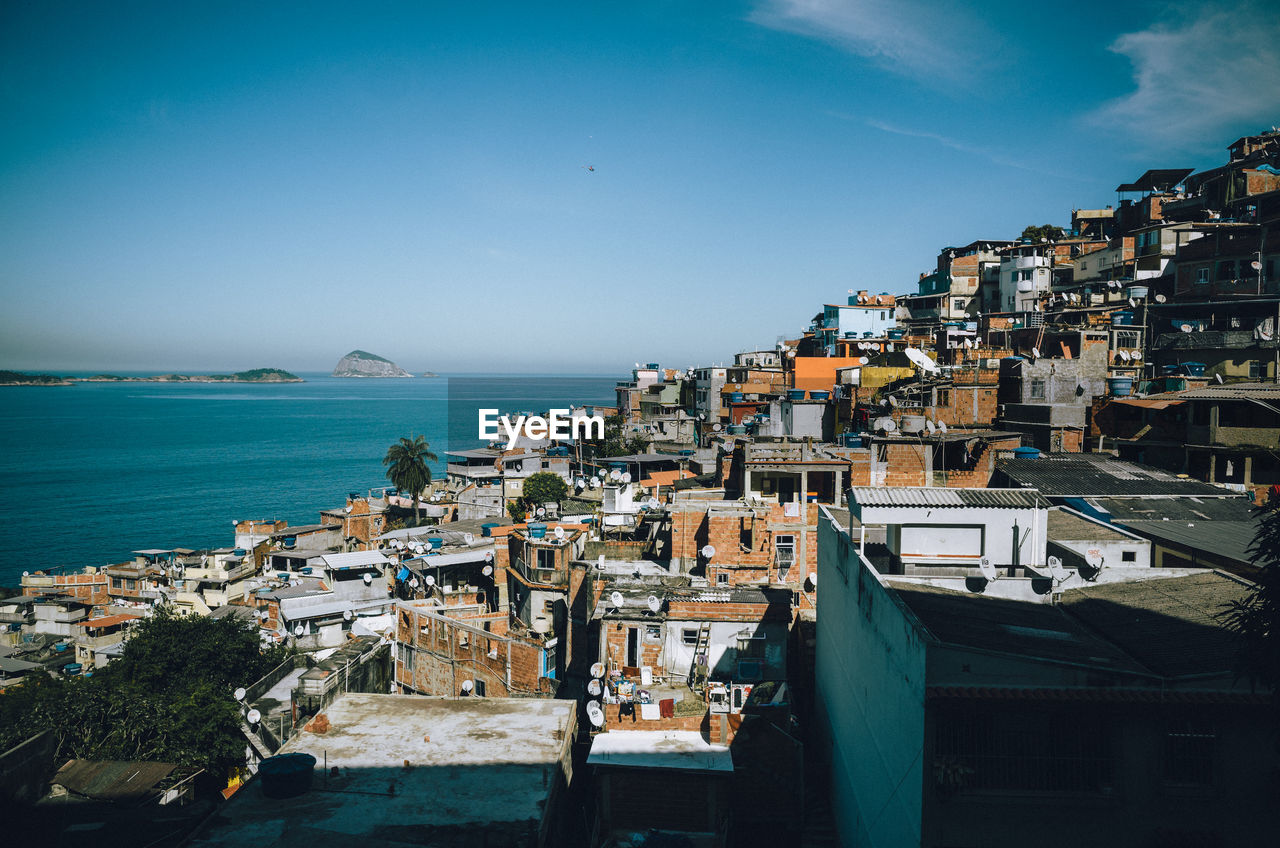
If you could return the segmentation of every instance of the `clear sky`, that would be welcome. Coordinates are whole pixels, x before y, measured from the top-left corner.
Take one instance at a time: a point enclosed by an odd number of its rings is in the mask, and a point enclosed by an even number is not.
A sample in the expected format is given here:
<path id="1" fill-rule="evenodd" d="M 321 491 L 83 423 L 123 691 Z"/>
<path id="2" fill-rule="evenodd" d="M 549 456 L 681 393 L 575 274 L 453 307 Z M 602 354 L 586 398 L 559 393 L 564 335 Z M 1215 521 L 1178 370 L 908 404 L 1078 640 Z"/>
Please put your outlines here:
<path id="1" fill-rule="evenodd" d="M 264 366 L 325 371 L 353 347 L 374 351 L 412 370 L 622 372 L 636 359 L 678 367 L 722 361 L 796 331 L 851 288 L 905 293 L 945 245 L 1016 236 L 1027 223 L 1067 224 L 1071 209 L 1115 203 L 1114 187 L 1151 167 L 1214 167 L 1233 139 L 1280 123 L 1280 18 L 1270 3 L 1073 2 L 1067 3 L 791 0 L 555 3 L 175 3 L 3 1 L 0 11 L 0 369 L 224 370 Z"/>

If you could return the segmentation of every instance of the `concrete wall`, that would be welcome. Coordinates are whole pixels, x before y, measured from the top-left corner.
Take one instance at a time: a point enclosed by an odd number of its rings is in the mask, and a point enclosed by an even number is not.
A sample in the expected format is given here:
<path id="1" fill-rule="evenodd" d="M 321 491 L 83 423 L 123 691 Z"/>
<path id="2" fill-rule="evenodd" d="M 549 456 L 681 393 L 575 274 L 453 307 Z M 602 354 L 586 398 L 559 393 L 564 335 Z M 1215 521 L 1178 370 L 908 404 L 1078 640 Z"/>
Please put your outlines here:
<path id="1" fill-rule="evenodd" d="M 57 737 L 52 731 L 44 731 L 0 755 L 0 805 L 33 803 L 43 795 L 47 787 L 47 782 L 54 772 Z M 19 823 L 16 819 L 9 822 L 10 827 L 5 829 L 12 833 L 11 826 Z"/>
<path id="2" fill-rule="evenodd" d="M 818 728 L 831 761 L 831 801 L 841 844 L 847 847 L 878 846 L 893 848 L 920 844 L 924 731 L 925 643 L 897 601 L 858 556 L 854 542 L 824 514 L 819 527 L 819 582 L 815 681 L 818 707 Z"/>

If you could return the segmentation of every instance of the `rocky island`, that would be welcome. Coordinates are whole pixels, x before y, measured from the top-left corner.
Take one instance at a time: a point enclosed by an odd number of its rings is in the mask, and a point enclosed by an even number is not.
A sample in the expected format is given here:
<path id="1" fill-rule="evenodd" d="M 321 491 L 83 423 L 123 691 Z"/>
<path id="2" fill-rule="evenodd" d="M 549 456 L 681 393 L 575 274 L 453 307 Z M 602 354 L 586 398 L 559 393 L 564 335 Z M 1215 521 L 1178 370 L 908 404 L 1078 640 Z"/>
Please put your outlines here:
<path id="1" fill-rule="evenodd" d="M 414 376 L 386 358 L 360 350 L 354 350 L 339 361 L 332 373 L 331 377 L 350 378 L 406 378 Z"/>

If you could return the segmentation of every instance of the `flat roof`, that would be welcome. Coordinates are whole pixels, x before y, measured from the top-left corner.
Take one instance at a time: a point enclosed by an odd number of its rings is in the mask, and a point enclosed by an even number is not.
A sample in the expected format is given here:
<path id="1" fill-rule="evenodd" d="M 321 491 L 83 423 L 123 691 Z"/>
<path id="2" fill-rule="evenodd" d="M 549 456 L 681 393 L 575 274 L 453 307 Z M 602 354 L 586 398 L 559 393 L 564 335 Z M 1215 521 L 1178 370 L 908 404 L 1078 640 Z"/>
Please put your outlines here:
<path id="1" fill-rule="evenodd" d="M 1049 510 L 1047 517 L 1047 537 L 1049 541 L 1125 541 L 1132 542 L 1139 541 L 1118 529 L 1098 521 L 1093 521 L 1081 515 L 1058 507 Z"/>
<path id="2" fill-rule="evenodd" d="M 611 730 L 594 736 L 587 761 L 588 765 L 604 767 L 669 769 L 689 771 L 731 773 L 733 769 L 732 756 L 728 747 L 707 742 L 698 731 L 675 731 Z"/>
<path id="3" fill-rule="evenodd" d="M 317 758 L 311 790 L 294 798 L 274 799 L 264 797 L 259 777 L 234 795 L 193 839 L 195 845 L 275 845 L 302 839 L 312 846 L 417 843 L 447 836 L 451 828 L 510 828 L 515 835 L 537 826 L 574 732 L 575 703 L 564 699 L 456 698 L 351 693 L 341 696 L 324 710 L 331 726 L 325 734 L 302 731 L 281 748 L 278 754 L 304 752 Z M 324 764 L 338 772 L 336 778 L 323 771 Z"/>

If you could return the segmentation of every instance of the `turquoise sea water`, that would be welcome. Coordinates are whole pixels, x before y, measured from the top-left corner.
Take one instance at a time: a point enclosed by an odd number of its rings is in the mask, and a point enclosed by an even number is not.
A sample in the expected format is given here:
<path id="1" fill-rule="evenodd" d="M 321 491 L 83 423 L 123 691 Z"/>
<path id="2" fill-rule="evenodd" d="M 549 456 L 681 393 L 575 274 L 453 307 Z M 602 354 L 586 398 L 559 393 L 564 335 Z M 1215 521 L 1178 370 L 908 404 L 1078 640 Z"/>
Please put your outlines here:
<path id="1" fill-rule="evenodd" d="M 280 518 L 296 525 L 318 522 L 320 510 L 343 505 L 346 493 L 387 485 L 381 460 L 389 444 L 410 432 L 424 434 L 442 460 L 435 471 L 442 473 L 451 393 L 472 384 L 466 377 L 356 380 L 302 373 L 307 382 L 292 384 L 83 383 L 68 387 L 2 387 L 0 391 L 0 515 L 5 531 L 0 537 L 0 584 L 15 586 L 22 571 L 64 566 L 101 565 L 130 558 L 130 551 L 146 548 L 203 548 L 232 544 L 234 520 Z M 518 376 L 478 380 L 485 401 L 505 409 L 539 410 L 571 403 L 613 404 L 615 377 Z"/>

